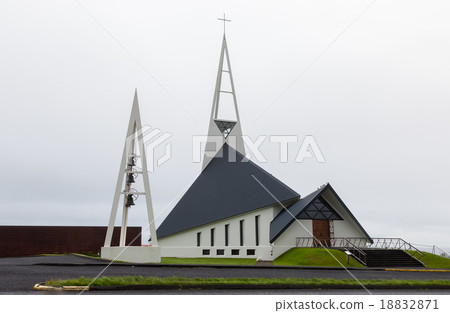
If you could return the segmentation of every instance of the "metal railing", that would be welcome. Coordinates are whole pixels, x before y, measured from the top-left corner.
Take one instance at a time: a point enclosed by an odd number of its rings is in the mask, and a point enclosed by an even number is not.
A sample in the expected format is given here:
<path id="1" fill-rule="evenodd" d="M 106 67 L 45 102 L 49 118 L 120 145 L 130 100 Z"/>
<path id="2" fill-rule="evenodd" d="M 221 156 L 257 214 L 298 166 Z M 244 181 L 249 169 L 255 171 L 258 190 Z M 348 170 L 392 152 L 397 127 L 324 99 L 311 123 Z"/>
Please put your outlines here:
<path id="1" fill-rule="evenodd" d="M 296 247 L 317 247 L 321 245 L 317 243 L 320 241 L 322 245 L 326 247 L 339 248 L 344 248 L 350 245 L 355 246 L 359 248 L 365 248 L 370 241 L 366 238 L 348 237 L 338 237 L 327 239 L 315 239 L 312 237 L 296 237 Z"/>
<path id="2" fill-rule="evenodd" d="M 372 238 L 373 243 L 367 245 L 367 248 L 390 249 L 395 249 L 402 250 L 406 252 L 416 259 L 420 261 L 425 254 L 411 244 L 405 241 L 401 238 Z"/>
<path id="3" fill-rule="evenodd" d="M 450 258 L 450 253 L 445 251 L 437 246 L 435 245 L 429 245 L 423 244 L 415 243 L 412 245 L 421 247 L 422 251 L 425 251 L 441 257 Z"/>
<path id="4" fill-rule="evenodd" d="M 419 261 L 421 260 L 424 255 L 423 253 L 411 244 L 405 241 L 401 238 L 372 238 L 372 242 L 368 238 L 358 237 L 338 237 L 325 240 L 319 240 L 312 237 L 296 237 L 296 247 L 319 247 L 318 241 L 320 241 L 323 246 L 333 248 L 345 248 L 352 247 L 352 249 L 357 248 L 360 252 L 362 248 L 383 249 L 392 249 L 403 250 Z"/>
<path id="5" fill-rule="evenodd" d="M 432 247 L 432 251 L 431 253 L 436 255 L 448 258 L 450 258 L 450 254 L 446 252 L 438 247 L 434 245 Z"/>
<path id="6" fill-rule="evenodd" d="M 367 265 L 367 253 L 366 253 L 350 241 L 346 239 L 345 238 L 345 243 L 346 241 L 347 245 L 345 248 L 348 252 L 352 253 L 353 257 L 358 260 L 358 261 L 364 265 Z"/>

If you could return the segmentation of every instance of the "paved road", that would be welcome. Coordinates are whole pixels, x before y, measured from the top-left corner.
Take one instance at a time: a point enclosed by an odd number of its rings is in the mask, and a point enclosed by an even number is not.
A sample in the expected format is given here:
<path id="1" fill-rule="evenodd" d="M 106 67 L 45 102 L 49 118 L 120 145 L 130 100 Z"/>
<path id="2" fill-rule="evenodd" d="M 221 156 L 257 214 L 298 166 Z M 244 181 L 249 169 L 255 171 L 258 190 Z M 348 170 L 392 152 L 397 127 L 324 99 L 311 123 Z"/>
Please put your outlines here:
<path id="1" fill-rule="evenodd" d="M 106 268 L 102 275 L 108 276 L 125 275 L 134 275 L 168 277 L 174 276 L 183 277 L 254 277 L 277 278 L 289 277 L 308 278 L 353 278 L 346 270 L 286 268 L 249 267 L 245 268 L 235 267 L 193 267 L 171 266 L 144 266 L 124 264 L 114 264 L 108 267 L 108 262 L 72 255 L 63 256 L 43 256 L 12 258 L 0 258 L 0 294 L 19 294 L 34 293 L 31 289 L 34 284 L 51 279 L 67 279 L 81 276 L 90 277 L 95 277 Z M 450 280 L 450 272 L 403 272 L 366 270 L 351 270 L 352 274 L 359 279 L 418 279 L 422 280 L 435 279 L 445 279 Z M 314 294 L 318 291 L 301 291 L 297 290 L 289 291 L 252 290 L 246 291 L 201 291 L 202 294 L 308 294 Z M 200 293 L 197 291 L 133 291 L 128 294 L 180 294 Z M 364 291 L 353 290 L 346 292 L 342 291 L 327 291 L 321 290 L 319 294 L 363 294 Z M 450 290 L 432 290 L 431 294 L 450 294 Z M 408 290 L 403 294 L 410 294 L 416 292 Z M 109 292 L 95 292 L 99 294 L 104 294 Z M 383 293 L 379 290 L 373 293 Z M 386 293 L 392 294 L 391 290 Z M 420 290 L 420 294 L 425 292 Z"/>

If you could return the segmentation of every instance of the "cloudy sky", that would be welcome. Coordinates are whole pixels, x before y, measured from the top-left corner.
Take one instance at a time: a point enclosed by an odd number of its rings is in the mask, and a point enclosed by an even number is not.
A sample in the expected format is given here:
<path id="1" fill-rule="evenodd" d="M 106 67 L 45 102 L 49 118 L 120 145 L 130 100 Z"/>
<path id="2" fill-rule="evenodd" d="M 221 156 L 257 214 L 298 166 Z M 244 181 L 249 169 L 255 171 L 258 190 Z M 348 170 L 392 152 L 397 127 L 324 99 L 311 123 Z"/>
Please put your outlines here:
<path id="1" fill-rule="evenodd" d="M 200 172 L 201 164 L 192 162 L 192 135 L 206 135 L 224 25 L 216 19 L 225 13 L 233 21 L 227 24 L 227 36 L 243 130 L 250 137 L 277 135 L 298 136 L 300 142 L 289 144 L 289 162 L 279 162 L 279 145 L 266 140 L 260 148 L 268 160 L 260 165 L 301 194 L 306 195 L 329 181 L 372 237 L 400 237 L 415 244 L 438 245 L 450 251 L 448 224 L 450 219 L 449 192 L 450 78 L 450 3 L 446 1 L 315 1 L 76 1 L 4 1 L 0 2 L 0 101 L 1 183 L 0 194 L 0 225 L 107 225 L 134 91 L 138 90 L 143 124 L 171 133 L 172 158 L 151 174 L 151 188 L 158 225 Z M 310 157 L 300 164 L 293 161 L 306 135 L 313 135 L 326 160 L 323 164 Z M 130 225 L 145 225 L 146 213 L 139 198 L 130 215 Z"/>

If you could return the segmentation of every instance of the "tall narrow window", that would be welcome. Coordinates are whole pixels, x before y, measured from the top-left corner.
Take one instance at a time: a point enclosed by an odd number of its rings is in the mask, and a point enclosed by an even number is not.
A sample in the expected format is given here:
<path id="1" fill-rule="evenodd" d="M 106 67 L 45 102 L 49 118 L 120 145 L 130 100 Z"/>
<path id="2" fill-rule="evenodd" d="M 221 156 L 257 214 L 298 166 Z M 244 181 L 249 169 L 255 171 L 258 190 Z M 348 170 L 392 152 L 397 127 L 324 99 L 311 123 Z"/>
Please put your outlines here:
<path id="1" fill-rule="evenodd" d="M 215 228 L 212 228 L 211 231 L 211 246 L 214 246 L 214 234 Z"/>
<path id="2" fill-rule="evenodd" d="M 240 246 L 243 246 L 244 244 L 244 220 L 240 220 Z"/>
<path id="3" fill-rule="evenodd" d="M 228 246 L 229 244 L 229 224 L 226 224 L 225 227 L 225 246 Z"/>
<path id="4" fill-rule="evenodd" d="M 255 240 L 256 246 L 259 246 L 259 217 L 261 216 L 257 215 L 259 216 L 255 216 Z"/>
<path id="5" fill-rule="evenodd" d="M 200 247 L 201 243 L 201 232 L 198 232 L 197 235 L 197 246 Z"/>

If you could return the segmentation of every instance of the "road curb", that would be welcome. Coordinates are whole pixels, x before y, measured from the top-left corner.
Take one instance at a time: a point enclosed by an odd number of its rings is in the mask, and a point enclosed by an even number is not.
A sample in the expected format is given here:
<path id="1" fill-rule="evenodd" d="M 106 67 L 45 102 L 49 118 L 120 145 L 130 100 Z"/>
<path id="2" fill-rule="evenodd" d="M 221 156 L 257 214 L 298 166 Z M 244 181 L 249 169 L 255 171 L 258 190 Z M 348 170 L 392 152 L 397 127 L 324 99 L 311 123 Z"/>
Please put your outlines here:
<path id="1" fill-rule="evenodd" d="M 267 269 L 287 269 L 310 270 L 340 270 L 363 271 L 393 271 L 416 272 L 450 272 L 450 270 L 442 269 L 425 269 L 403 268 L 393 268 L 349 267 L 325 267 L 303 266 L 292 266 L 270 265 L 234 265 L 212 264 L 163 264 L 129 263 L 112 263 L 108 265 L 108 263 L 58 263 L 45 262 L 41 263 L 34 263 L 35 266 L 105 266 L 105 265 L 117 267 L 162 267 L 185 268 L 197 268 L 201 267 L 208 268 L 230 268 L 234 269 L 239 268 L 247 269 L 249 268 L 256 269 L 254 268 Z"/>
<path id="2" fill-rule="evenodd" d="M 354 267 L 325 267 L 303 266 L 291 266 L 269 265 L 271 266 L 263 265 L 233 265 L 211 264 L 162 264 L 128 263 L 83 263 L 63 263 L 43 262 L 41 263 L 34 263 L 33 266 L 101 266 L 128 267 L 162 267 L 185 268 L 196 268 L 200 267 L 209 268 L 241 268 L 246 269 L 250 268 L 255 269 L 255 268 L 266 269 L 289 269 L 312 270 L 373 270 L 382 271 L 386 268 L 376 268 Z"/>
<path id="3" fill-rule="evenodd" d="M 43 284 L 35 284 L 32 290 L 41 291 L 108 291 L 139 290 L 213 290 L 268 290 L 317 289 L 336 289 L 340 290 L 345 289 L 361 289 L 361 285 L 306 285 L 284 284 L 268 284 L 262 285 L 240 284 L 185 284 L 163 285 L 131 285 L 109 286 L 69 286 L 57 287 L 47 286 Z M 450 286 L 440 285 L 417 286 L 409 285 L 399 285 L 395 286 L 387 285 L 364 285 L 365 288 L 373 290 L 378 289 L 408 289 L 412 290 L 429 289 L 450 289 Z"/>
<path id="4" fill-rule="evenodd" d="M 33 290 L 40 291 L 79 291 L 79 292 L 83 291 L 87 291 L 91 288 L 88 286 L 64 286 L 60 287 L 48 286 L 47 285 L 38 283 L 33 286 Z"/>

